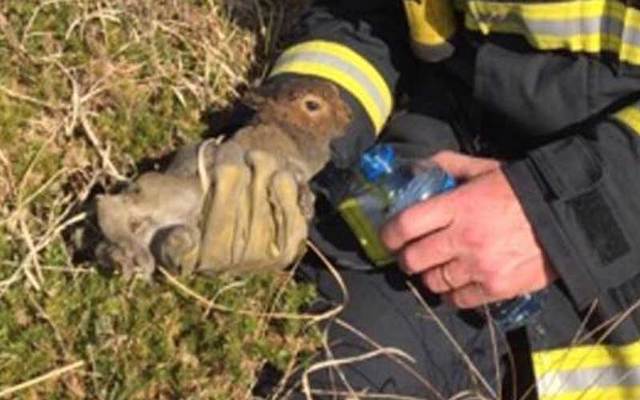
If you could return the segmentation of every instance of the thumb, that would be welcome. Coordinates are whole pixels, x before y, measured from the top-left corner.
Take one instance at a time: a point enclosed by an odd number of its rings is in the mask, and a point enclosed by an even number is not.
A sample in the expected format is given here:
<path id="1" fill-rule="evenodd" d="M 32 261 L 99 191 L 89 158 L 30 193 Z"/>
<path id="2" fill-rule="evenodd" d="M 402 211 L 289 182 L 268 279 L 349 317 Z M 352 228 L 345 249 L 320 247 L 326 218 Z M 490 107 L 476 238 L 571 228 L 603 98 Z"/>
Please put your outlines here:
<path id="1" fill-rule="evenodd" d="M 473 157 L 461 153 L 450 151 L 442 151 L 435 154 L 430 160 L 451 174 L 456 178 L 463 180 L 467 180 L 494 170 L 500 167 L 500 162 L 496 159 Z"/>

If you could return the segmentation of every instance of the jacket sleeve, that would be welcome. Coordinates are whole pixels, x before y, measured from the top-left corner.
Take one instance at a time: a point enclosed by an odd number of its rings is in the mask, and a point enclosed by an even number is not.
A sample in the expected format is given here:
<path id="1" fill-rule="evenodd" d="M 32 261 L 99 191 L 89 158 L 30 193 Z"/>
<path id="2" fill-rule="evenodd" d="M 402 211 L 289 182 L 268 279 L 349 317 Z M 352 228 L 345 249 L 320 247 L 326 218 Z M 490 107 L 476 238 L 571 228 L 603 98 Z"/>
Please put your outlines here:
<path id="1" fill-rule="evenodd" d="M 615 291 L 629 281 L 640 276 L 640 218 L 640 176 L 637 171 L 640 164 L 640 102 L 636 102 L 585 128 L 582 133 L 559 139 L 529 152 L 525 158 L 508 163 L 503 167 L 511 184 L 518 196 L 550 261 L 563 280 L 577 306 L 583 308 L 596 298 L 615 296 Z"/>
<path id="2" fill-rule="evenodd" d="M 507 135 L 524 147 L 531 148 L 574 132 L 579 132 L 596 120 L 615 112 L 635 98 L 640 90 L 640 80 L 637 75 L 622 72 L 623 66 L 616 67 L 600 59 L 587 55 L 532 51 L 518 51 L 486 41 L 478 46 L 472 61 L 464 59 L 458 63 L 474 64 L 473 81 L 474 97 L 486 112 L 483 116 L 485 128 L 502 135 Z"/>
<path id="3" fill-rule="evenodd" d="M 402 70 L 403 78 L 414 63 L 409 46 L 406 19 L 402 12 L 401 3 L 381 0 L 352 0 L 336 1 L 315 1 L 309 12 L 303 17 L 294 32 L 292 44 L 277 59 L 270 76 L 270 80 L 286 79 L 294 74 L 330 80 L 340 88 L 344 98 L 351 107 L 353 119 L 346 136 L 332 144 L 334 160 L 343 165 L 350 162 L 366 147 L 371 144 L 391 113 Z"/>

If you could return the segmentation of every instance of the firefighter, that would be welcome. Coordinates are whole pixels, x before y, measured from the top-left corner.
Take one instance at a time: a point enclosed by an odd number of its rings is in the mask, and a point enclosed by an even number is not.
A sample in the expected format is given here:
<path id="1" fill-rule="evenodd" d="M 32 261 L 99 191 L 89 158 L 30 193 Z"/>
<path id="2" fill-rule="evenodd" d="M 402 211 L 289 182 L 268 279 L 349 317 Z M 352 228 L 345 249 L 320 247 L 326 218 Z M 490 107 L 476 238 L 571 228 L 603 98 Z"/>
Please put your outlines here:
<path id="1" fill-rule="evenodd" d="M 539 399 L 640 399 L 640 315 L 634 311 L 640 294 L 640 136 L 640 3 L 634 0 L 495 1 L 477 0 L 375 0 L 317 1 L 297 25 L 291 45 L 277 59 L 265 86 L 276 87 L 293 79 L 322 80 L 338 88 L 352 118 L 342 137 L 331 140 L 331 163 L 309 184 L 319 194 L 310 236 L 341 269 L 350 296 L 338 320 L 328 326 L 329 357 L 337 359 L 365 354 L 383 346 L 399 349 L 414 360 L 380 355 L 341 365 L 340 374 L 328 367 L 308 377 L 316 395 L 357 392 L 445 399 L 470 389 L 491 397 L 499 396 L 510 350 L 500 332 L 494 341 L 490 327 L 477 311 L 481 306 L 544 290 L 543 311 L 524 328 Z M 324 199 L 344 185 L 339 172 L 376 141 L 390 142 L 404 155 L 433 158 L 462 182 L 457 189 L 414 206 L 395 216 L 380 232 L 382 242 L 397 255 L 398 268 L 373 269 L 344 224 Z M 301 269 L 305 279 L 316 284 L 327 304 L 344 301 L 336 282 L 309 257 Z M 421 288 L 424 300 L 437 317 L 437 322 L 407 288 L 406 278 Z"/>

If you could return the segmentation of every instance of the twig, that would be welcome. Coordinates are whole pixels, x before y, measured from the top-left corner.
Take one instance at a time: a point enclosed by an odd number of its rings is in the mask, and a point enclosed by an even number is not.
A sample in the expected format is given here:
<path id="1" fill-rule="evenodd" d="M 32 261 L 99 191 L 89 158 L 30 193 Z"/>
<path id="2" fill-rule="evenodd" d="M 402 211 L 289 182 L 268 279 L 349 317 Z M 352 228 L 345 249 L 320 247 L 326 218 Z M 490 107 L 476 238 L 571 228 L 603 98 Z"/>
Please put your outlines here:
<path id="1" fill-rule="evenodd" d="M 68 227 L 86 219 L 86 213 L 81 213 L 63 222 L 54 224 L 41 239 L 37 245 L 23 258 L 17 269 L 10 278 L 0 282 L 0 299 L 11 285 L 19 281 L 22 273 L 26 273 L 28 264 L 30 263 L 33 257 L 37 257 L 37 254 L 45 248 L 63 231 Z M 69 209 L 60 217 L 58 222 L 65 219 Z"/>
<path id="2" fill-rule="evenodd" d="M 84 131 L 85 135 L 100 157 L 104 168 L 106 168 L 112 176 L 121 181 L 126 181 L 128 180 L 125 176 L 121 174 L 112 162 L 109 156 L 109 153 L 107 149 L 103 148 L 102 144 L 95 133 L 85 113 L 81 111 L 80 117 L 80 121 Z"/>
<path id="3" fill-rule="evenodd" d="M 349 293 L 344 281 L 331 262 L 314 243 L 307 239 L 307 245 L 322 262 L 332 275 L 336 281 L 342 293 L 343 299 L 342 303 L 338 306 L 332 312 L 332 316 L 337 316 L 344 308 L 349 301 Z"/>
<path id="4" fill-rule="evenodd" d="M 611 325 L 617 322 L 621 318 L 623 318 L 624 314 L 623 312 L 618 312 L 612 317 L 602 322 L 596 326 L 588 332 L 585 332 L 584 336 L 578 339 L 576 343 L 578 345 L 586 345 L 588 341 L 592 340 L 596 335 L 602 331 L 606 331 Z"/>
<path id="5" fill-rule="evenodd" d="M 256 312 L 252 311 L 232 308 L 214 302 L 201 295 L 180 282 L 164 268 L 158 266 L 158 269 L 169 283 L 197 301 L 204 306 L 210 311 L 213 310 L 218 312 L 258 317 L 267 317 L 275 319 L 304 320 L 314 321 L 325 319 L 326 313 L 320 315 L 308 314 L 279 313 Z"/>
<path id="6" fill-rule="evenodd" d="M 98 154 L 102 162 L 103 166 L 112 176 L 121 181 L 125 181 L 128 179 L 121 174 L 112 162 L 108 153 L 108 149 L 105 149 L 102 143 L 95 133 L 87 116 L 87 112 L 82 107 L 84 101 L 88 101 L 87 96 L 82 96 L 80 86 L 71 72 L 66 66 L 56 60 L 54 63 L 68 79 L 72 87 L 72 94 L 71 122 L 67 127 L 68 133 L 76 127 L 79 121 L 83 131 L 90 143 Z"/>
<path id="7" fill-rule="evenodd" d="M 0 281 L 0 297 L 1 299 L 4 295 L 12 285 L 19 281 L 21 277 L 23 272 L 24 272 L 22 268 L 17 268 L 12 275 L 8 278 L 2 281 Z"/>
<path id="8" fill-rule="evenodd" d="M 69 0 L 48 0 L 50 1 L 45 1 L 40 4 L 36 7 L 35 7 L 29 20 L 25 26 L 22 33 L 22 37 L 19 44 L 22 50 L 26 52 L 24 49 L 24 45 L 27 39 L 30 35 L 31 28 L 34 24 L 36 19 L 43 8 L 60 3 L 66 2 Z"/>
<path id="9" fill-rule="evenodd" d="M 498 385 L 497 399 L 503 399 L 502 385 L 498 384 L 501 380 L 502 375 L 499 354 L 497 334 L 491 313 L 487 304 L 483 308 L 484 317 L 487 322 L 487 325 L 489 332 L 492 349 L 492 354 L 495 367 L 495 381 Z M 514 392 L 517 384 L 517 377 L 515 371 L 515 363 L 512 363 L 511 368 L 512 374 L 512 387 Z M 513 359 L 512 354 L 510 354 L 510 360 Z M 511 353 L 508 343 L 506 347 L 507 347 Z M 501 335 L 502 339 L 506 338 L 502 335 Z M 513 394 L 511 398 L 515 397 Z"/>
<path id="10" fill-rule="evenodd" d="M 283 372 L 282 377 L 276 389 L 270 397 L 270 398 L 275 399 L 283 398 L 282 396 L 285 389 L 286 389 L 287 383 L 289 379 L 294 373 L 296 369 L 297 359 L 298 354 L 299 354 L 303 344 L 303 341 L 297 340 L 295 343 L 295 347 L 292 353 L 292 356 L 288 363 L 286 368 Z"/>
<path id="11" fill-rule="evenodd" d="M 389 357 L 418 380 L 425 385 L 425 388 L 433 392 L 433 393 L 438 399 L 445 400 L 444 395 L 438 390 L 427 380 L 419 374 L 419 373 L 403 360 L 399 358 L 391 356 Z M 370 344 L 373 348 L 382 349 L 381 345 L 354 327 L 348 324 L 340 318 L 336 318 L 335 323 L 351 332 Z M 414 359 L 412 363 L 415 364 Z"/>
<path id="12" fill-rule="evenodd" d="M 329 377 L 330 383 L 331 381 L 330 387 L 334 389 L 337 387 L 335 381 L 336 380 L 334 374 L 338 376 L 344 386 L 345 390 L 351 393 L 351 398 L 357 397 L 355 390 L 338 364 L 331 365 L 332 368 L 329 371 L 330 376 Z M 323 347 L 325 351 L 325 355 L 326 359 L 324 362 L 334 362 L 336 358 L 333 352 L 332 345 L 329 340 L 329 335 L 330 325 L 331 324 L 327 323 L 324 329 L 322 341 Z M 308 369 L 303 372 L 307 374 L 309 369 Z M 411 360 L 415 362 L 412 358 Z"/>
<path id="13" fill-rule="evenodd" d="M 591 304 L 584 318 L 571 341 L 571 344 L 574 345 L 578 343 L 582 334 L 585 330 L 587 326 L 589 321 L 594 314 L 597 308 L 598 304 L 598 299 L 595 299 Z"/>
<path id="14" fill-rule="evenodd" d="M 45 374 L 35 378 L 12 387 L 7 388 L 1 391 L 0 392 L 0 398 L 8 398 L 8 396 L 30 387 L 34 386 L 42 382 L 52 379 L 57 378 L 71 371 L 82 367 L 85 365 L 85 361 L 79 361 L 61 368 L 53 370 Z"/>
<path id="15" fill-rule="evenodd" d="M 22 175 L 18 184 L 17 192 L 18 198 L 21 198 L 23 189 L 26 187 L 28 180 L 32 173 L 40 158 L 45 151 L 51 144 L 54 140 L 56 136 L 56 132 L 53 132 L 47 139 L 46 141 L 42 143 L 35 154 L 31 159 L 26 169 Z M 18 209 L 22 208 L 21 203 L 18 205 Z M 23 201 L 19 200 L 19 203 Z"/>
<path id="16" fill-rule="evenodd" d="M 449 400 L 487 400 L 489 399 L 481 394 L 480 394 L 470 391 L 463 391 L 459 393 L 448 399 Z M 499 397 L 498 400 L 502 400 Z"/>
<path id="17" fill-rule="evenodd" d="M 25 263 L 22 265 L 25 275 L 31 284 L 37 291 L 41 291 L 42 289 L 41 285 L 43 282 L 42 274 L 39 268 L 38 252 L 34 243 L 33 238 L 23 218 L 20 218 L 19 224 L 22 238 L 29 249 L 29 253 L 28 258 L 32 259 L 32 263 Z M 32 265 L 35 266 L 36 275 L 34 276 L 31 271 Z"/>
<path id="18" fill-rule="evenodd" d="M 83 37 L 84 35 L 84 28 L 87 22 L 93 19 L 99 19 L 100 21 L 107 20 L 113 23 L 120 24 L 121 22 L 117 16 L 122 13 L 122 11 L 113 9 L 101 9 L 88 14 L 87 14 L 80 18 L 78 18 L 71 23 L 65 35 L 65 40 L 69 40 L 74 30 L 78 27 L 80 27 L 80 36 Z"/>
<path id="19" fill-rule="evenodd" d="M 4 175 L 8 185 L 8 189 L 11 193 L 11 194 L 15 195 L 15 184 L 14 177 L 12 172 L 11 165 L 8 158 L 0 148 L 0 164 L 4 171 Z"/>
<path id="20" fill-rule="evenodd" d="M 435 322 L 462 358 L 476 378 L 477 378 L 487 391 L 492 398 L 496 398 L 496 392 L 489 384 L 470 358 L 454 337 L 451 334 L 444 324 L 429 305 L 426 302 L 413 284 L 407 280 L 406 283 L 413 294 Z"/>
<path id="21" fill-rule="evenodd" d="M 98 272 L 94 269 L 84 268 L 78 268 L 66 267 L 51 265 L 45 265 L 41 266 L 42 271 L 47 271 L 63 273 L 84 274 L 95 274 Z"/>
<path id="22" fill-rule="evenodd" d="M 397 395 L 393 395 L 381 393 L 370 393 L 358 393 L 358 399 L 367 399 L 400 400 L 424 400 L 424 397 L 420 397 Z M 316 389 L 310 389 L 310 394 L 323 396 L 323 398 L 327 396 L 337 397 L 347 399 L 353 399 L 353 393 L 345 391 L 328 390 Z"/>
<path id="23" fill-rule="evenodd" d="M 409 361 L 414 361 L 406 353 L 394 348 L 381 348 L 357 356 L 341 358 L 342 359 L 329 360 L 317 363 L 313 365 L 308 369 L 307 369 L 303 375 L 302 380 L 303 391 L 307 399 L 312 400 L 310 383 L 309 382 L 309 375 L 314 372 L 328 368 L 351 364 L 363 361 L 383 355 L 392 355 L 403 358 Z"/>
<path id="24" fill-rule="evenodd" d="M 65 343 L 64 339 L 60 331 L 55 323 L 49 315 L 33 296 L 31 293 L 27 293 L 27 297 L 32 305 L 36 310 L 39 314 L 41 318 L 45 320 L 52 330 L 55 338 L 65 358 L 66 359 L 71 358 L 69 350 Z"/>
<path id="25" fill-rule="evenodd" d="M 266 317 L 275 319 L 294 320 L 305 320 L 312 324 L 332 318 L 341 312 L 344 307 L 344 303 L 320 314 L 307 314 L 256 312 L 252 311 L 236 309 L 218 304 L 210 300 L 183 284 L 165 269 L 162 267 L 158 267 L 159 272 L 166 278 L 169 283 L 197 301 L 208 309 L 224 313 L 230 313 L 258 317 Z M 331 263 L 319 250 L 319 249 L 308 240 L 307 244 L 325 264 L 337 282 L 342 291 L 346 302 L 348 295 L 344 282 L 335 268 Z"/>
<path id="26" fill-rule="evenodd" d="M 613 332 L 617 328 L 634 312 L 640 307 L 640 300 L 636 300 L 628 309 L 623 312 L 618 316 L 611 319 L 606 322 L 610 322 L 610 326 L 605 330 L 603 334 L 598 337 L 595 343 L 591 345 L 591 349 L 584 355 L 581 361 L 588 359 L 595 349 L 605 341 Z M 591 384 L 595 387 L 599 387 L 596 384 L 599 379 L 605 374 L 601 373 Z M 561 391 L 565 384 L 564 381 L 558 390 Z M 626 378 L 626 374 L 622 376 Z"/>
<path id="27" fill-rule="evenodd" d="M 18 100 L 29 103 L 36 106 L 42 107 L 50 111 L 59 111 L 64 110 L 64 107 L 53 105 L 45 101 L 41 100 L 35 98 L 12 90 L 4 86 L 0 85 L 0 92 L 4 93 L 7 96 L 15 100 Z"/>
<path id="28" fill-rule="evenodd" d="M 291 269 L 284 280 L 279 286 L 273 298 L 274 299 L 267 303 L 265 309 L 267 313 L 274 311 L 280 299 L 284 294 L 286 289 L 289 284 L 294 278 L 297 269 L 299 265 L 300 261 L 298 261 Z M 270 321 L 268 317 L 264 317 L 259 319 L 255 332 L 254 337 L 259 337 L 267 328 L 269 320 Z"/>
<path id="29" fill-rule="evenodd" d="M 0 30 L 4 35 L 7 45 L 15 51 L 24 56 L 27 53 L 24 47 L 20 42 L 17 37 L 15 30 L 11 26 L 9 22 L 4 13 L 0 12 Z"/>
<path id="30" fill-rule="evenodd" d="M 35 199 L 39 196 L 45 191 L 63 175 L 69 171 L 63 168 L 54 173 L 47 181 L 39 186 L 37 190 L 36 190 L 25 199 L 23 200 L 19 200 L 19 205 L 21 209 L 25 208 L 27 206 Z"/>

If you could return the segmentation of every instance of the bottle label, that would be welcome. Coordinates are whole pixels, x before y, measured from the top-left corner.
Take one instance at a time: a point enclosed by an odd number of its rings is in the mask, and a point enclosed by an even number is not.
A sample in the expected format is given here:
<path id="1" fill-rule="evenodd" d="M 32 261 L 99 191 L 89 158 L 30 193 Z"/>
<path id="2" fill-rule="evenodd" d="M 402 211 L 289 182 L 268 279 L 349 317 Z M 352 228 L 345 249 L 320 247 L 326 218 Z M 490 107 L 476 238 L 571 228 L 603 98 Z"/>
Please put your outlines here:
<path id="1" fill-rule="evenodd" d="M 386 216 L 384 212 L 386 208 L 383 199 L 371 193 L 361 193 L 359 196 L 346 198 L 338 207 L 341 216 L 345 220 L 356 237 L 367 256 L 375 265 L 379 267 L 387 265 L 394 261 L 394 257 L 386 248 L 380 240 L 378 232 L 384 222 Z"/>

